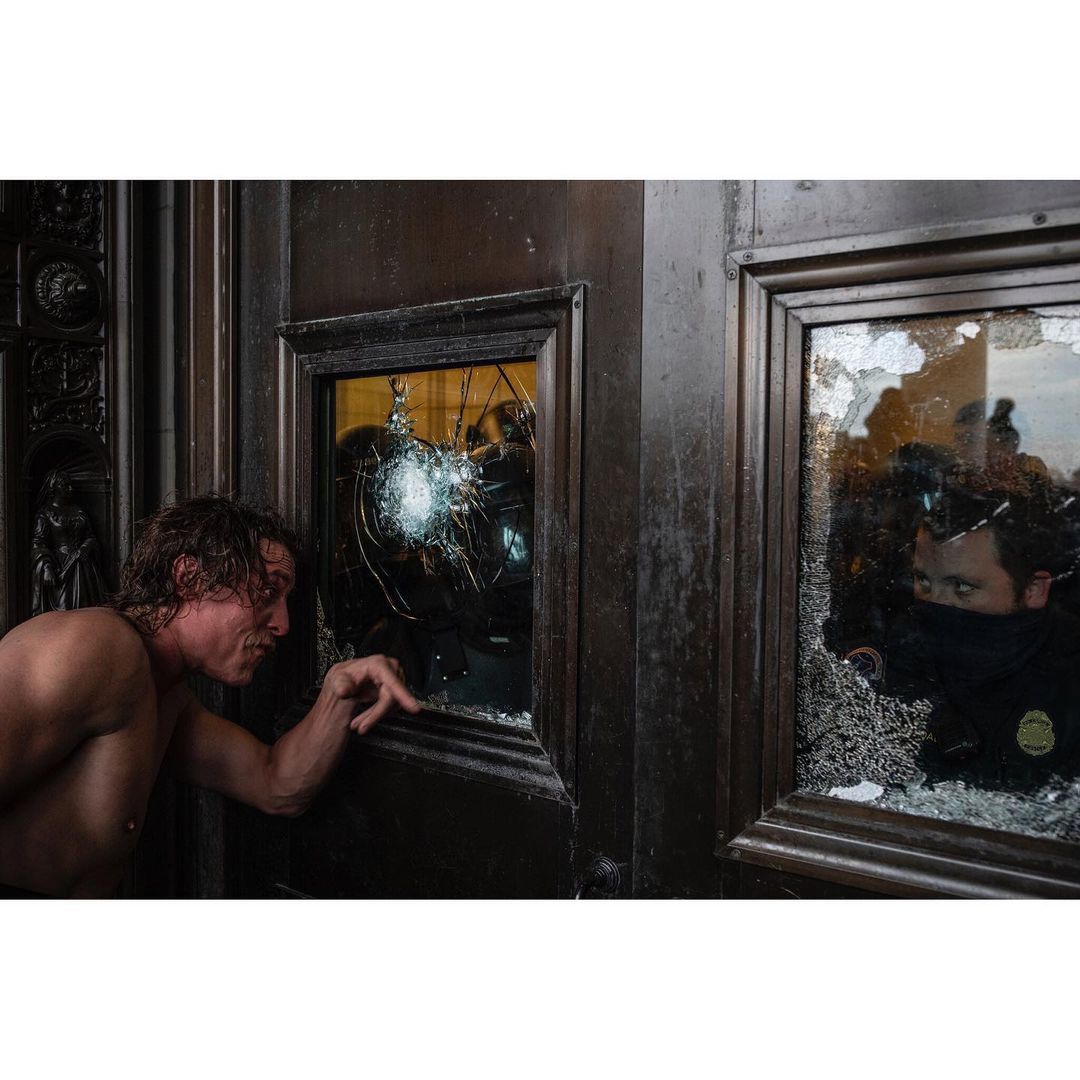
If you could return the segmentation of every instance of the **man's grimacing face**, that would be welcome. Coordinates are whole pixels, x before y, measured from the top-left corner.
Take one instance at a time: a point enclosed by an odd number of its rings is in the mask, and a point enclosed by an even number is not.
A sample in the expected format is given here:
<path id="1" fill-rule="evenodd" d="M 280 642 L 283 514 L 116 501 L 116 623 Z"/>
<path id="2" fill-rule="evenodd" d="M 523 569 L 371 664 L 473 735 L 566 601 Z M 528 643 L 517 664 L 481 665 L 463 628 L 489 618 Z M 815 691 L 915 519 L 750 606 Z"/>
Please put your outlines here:
<path id="1" fill-rule="evenodd" d="M 988 528 L 976 529 L 937 544 L 927 529 L 921 527 L 917 535 L 913 568 L 915 599 L 985 614 L 1011 614 L 1045 607 L 1049 594 L 1050 574 L 1039 571 L 1025 587 L 1018 601 L 1014 581 L 1000 563 L 992 531 Z"/>
<path id="2" fill-rule="evenodd" d="M 264 584 L 253 574 L 249 587 L 235 592 L 224 590 L 194 601 L 187 615 L 188 625 L 183 628 L 192 666 L 203 674 L 231 686 L 249 685 L 261 660 L 276 647 L 276 639 L 285 635 L 289 629 L 287 599 L 295 584 L 293 557 L 281 543 L 264 539 L 260 541 L 259 549 L 265 564 L 267 580 Z"/>

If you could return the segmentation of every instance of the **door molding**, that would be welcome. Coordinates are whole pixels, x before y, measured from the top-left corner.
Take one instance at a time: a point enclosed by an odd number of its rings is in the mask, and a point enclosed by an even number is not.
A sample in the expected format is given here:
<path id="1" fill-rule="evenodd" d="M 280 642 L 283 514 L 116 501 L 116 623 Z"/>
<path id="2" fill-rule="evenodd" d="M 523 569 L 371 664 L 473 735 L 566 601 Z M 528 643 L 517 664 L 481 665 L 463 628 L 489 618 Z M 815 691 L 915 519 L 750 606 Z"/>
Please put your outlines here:
<path id="1" fill-rule="evenodd" d="M 409 761 L 564 802 L 573 802 L 576 787 L 578 615 L 580 534 L 582 335 L 585 286 L 569 286 L 282 325 L 279 329 L 279 401 L 278 502 L 298 530 L 305 552 L 317 550 L 317 446 L 321 444 L 318 411 L 320 381 L 344 374 L 376 374 L 508 359 L 537 360 L 537 545 L 533 637 L 534 732 L 454 714 L 452 725 L 436 710 L 382 722 L 363 742 L 372 754 Z M 316 669 L 314 585 L 308 580 L 297 605 L 298 636 L 309 644 L 294 676 L 292 716 L 298 719 L 312 696 Z"/>
<path id="2" fill-rule="evenodd" d="M 929 242 L 925 231 L 749 252 L 731 251 L 726 266 L 729 280 L 721 505 L 731 508 L 720 521 L 721 610 L 719 759 L 716 856 L 742 862 L 894 895 L 1080 895 L 1080 852 L 1077 845 L 900 813 L 793 791 L 797 652 L 797 591 L 804 331 L 810 325 L 906 315 L 1080 301 L 1080 214 L 1064 214 L 1036 230 L 1030 216 L 949 228 Z"/>

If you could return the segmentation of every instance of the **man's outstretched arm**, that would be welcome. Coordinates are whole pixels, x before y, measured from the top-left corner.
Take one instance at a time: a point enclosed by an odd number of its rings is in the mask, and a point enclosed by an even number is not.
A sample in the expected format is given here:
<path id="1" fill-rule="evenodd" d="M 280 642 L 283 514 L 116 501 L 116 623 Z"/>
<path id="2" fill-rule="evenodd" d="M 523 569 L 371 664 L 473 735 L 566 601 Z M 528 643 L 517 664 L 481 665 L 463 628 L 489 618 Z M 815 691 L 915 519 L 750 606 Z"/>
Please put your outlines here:
<path id="1" fill-rule="evenodd" d="M 272 814 L 295 816 L 304 811 L 340 761 L 351 730 L 363 735 L 390 711 L 400 708 L 415 714 L 421 707 L 400 679 L 400 669 L 396 662 L 381 656 L 370 656 L 338 664 L 327 671 L 318 700 L 304 719 L 272 745 L 264 744 L 245 729 L 208 711 L 192 696 L 184 711 L 180 714 L 166 760 L 173 775 L 183 782 L 213 790 Z"/>

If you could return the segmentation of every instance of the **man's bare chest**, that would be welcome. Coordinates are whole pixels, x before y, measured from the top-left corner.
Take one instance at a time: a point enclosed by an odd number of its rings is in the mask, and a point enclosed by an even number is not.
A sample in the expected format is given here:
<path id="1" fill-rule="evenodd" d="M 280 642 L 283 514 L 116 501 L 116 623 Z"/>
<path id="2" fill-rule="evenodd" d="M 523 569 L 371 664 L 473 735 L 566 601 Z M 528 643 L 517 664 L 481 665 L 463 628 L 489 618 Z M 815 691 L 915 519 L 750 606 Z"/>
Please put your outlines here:
<path id="1" fill-rule="evenodd" d="M 44 891 L 67 895 L 106 895 L 117 885 L 142 829 L 151 790 L 157 778 L 179 711 L 174 701 L 149 695 L 118 730 L 87 740 L 0 816 L 0 878 Z"/>

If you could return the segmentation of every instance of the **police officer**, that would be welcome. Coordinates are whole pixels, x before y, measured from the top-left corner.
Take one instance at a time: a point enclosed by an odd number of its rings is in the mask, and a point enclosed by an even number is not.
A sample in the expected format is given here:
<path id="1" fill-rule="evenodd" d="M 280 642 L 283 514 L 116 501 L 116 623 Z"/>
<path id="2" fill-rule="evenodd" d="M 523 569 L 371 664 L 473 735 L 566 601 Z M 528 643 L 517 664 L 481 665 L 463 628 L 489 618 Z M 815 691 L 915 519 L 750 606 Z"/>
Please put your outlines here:
<path id="1" fill-rule="evenodd" d="M 910 699 L 928 699 L 935 705 L 921 762 L 930 779 L 957 776 L 960 769 L 974 781 L 998 787 L 1027 786 L 1049 774 L 1072 775 L 1080 771 L 1080 620 L 1049 602 L 1053 577 L 1064 561 L 1050 486 L 1002 487 L 984 474 L 961 470 L 952 475 L 930 504 L 917 532 L 913 561 L 913 604 L 889 629 L 882 649 L 871 641 L 848 651 L 846 658 L 886 693 Z"/>

